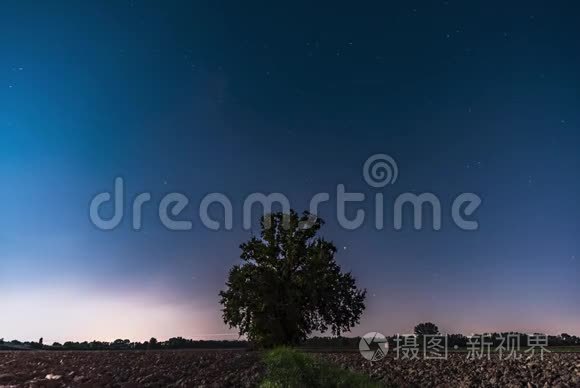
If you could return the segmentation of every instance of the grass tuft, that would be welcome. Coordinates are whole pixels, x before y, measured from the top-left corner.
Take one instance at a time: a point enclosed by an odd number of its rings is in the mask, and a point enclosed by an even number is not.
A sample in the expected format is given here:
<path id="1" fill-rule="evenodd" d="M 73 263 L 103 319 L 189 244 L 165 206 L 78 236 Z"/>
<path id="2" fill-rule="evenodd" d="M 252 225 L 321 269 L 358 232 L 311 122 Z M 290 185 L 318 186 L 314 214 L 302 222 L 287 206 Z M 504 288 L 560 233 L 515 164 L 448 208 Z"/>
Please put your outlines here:
<path id="1" fill-rule="evenodd" d="M 259 387 L 263 388 L 334 387 L 343 387 L 362 388 L 381 387 L 381 385 L 373 381 L 368 377 L 336 366 L 324 361 L 290 348 L 282 347 L 270 351 L 265 354 L 264 361 L 266 365 L 266 377 Z"/>

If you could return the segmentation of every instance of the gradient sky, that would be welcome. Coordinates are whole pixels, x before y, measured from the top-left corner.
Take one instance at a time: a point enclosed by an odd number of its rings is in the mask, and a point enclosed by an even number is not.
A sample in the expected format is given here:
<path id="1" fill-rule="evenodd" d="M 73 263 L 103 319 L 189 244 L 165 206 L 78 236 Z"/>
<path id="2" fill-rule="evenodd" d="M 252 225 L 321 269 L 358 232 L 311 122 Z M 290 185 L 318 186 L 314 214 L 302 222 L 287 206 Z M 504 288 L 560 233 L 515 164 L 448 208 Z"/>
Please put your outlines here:
<path id="1" fill-rule="evenodd" d="M 239 260 L 239 244 L 252 234 L 241 228 L 242 199 L 252 192 L 283 192 L 300 212 L 315 192 L 334 191 L 337 183 L 370 196 L 384 191 L 387 209 L 397 193 L 435 192 L 443 203 L 444 221 L 442 231 L 374 230 L 371 221 L 362 229 L 347 232 L 338 226 L 332 203 L 320 209 L 327 223 L 323 233 L 339 247 L 337 259 L 344 270 L 351 270 L 369 295 L 362 323 L 351 334 L 379 331 L 389 334 L 409 332 L 418 321 L 432 320 L 446 333 L 511 330 L 580 333 L 579 193 L 580 63 L 578 3 L 570 1 L 485 2 L 431 1 L 356 3 L 269 2 L 236 4 L 219 1 L 146 2 L 136 1 L 34 2 L 4 1 L 0 13 L 0 286 L 0 338 L 53 341 L 184 336 L 192 338 L 236 338 L 222 322 L 218 298 L 229 268 Z M 100 231 L 89 222 L 89 204 L 94 194 L 111 190 L 116 176 L 125 177 L 127 205 L 138 192 L 151 191 L 154 201 L 145 208 L 143 231 L 132 231 L 129 215 L 115 231 Z M 199 200 L 209 192 L 225 192 L 234 204 L 234 231 L 206 231 L 196 215 Z M 159 222 L 155 205 L 167 192 L 182 192 L 192 200 L 184 215 L 195 223 L 192 231 L 167 231 Z M 371 189 L 361 177 L 363 161 L 374 153 L 388 153 L 399 163 L 399 181 L 383 190 Z M 464 191 L 477 193 L 484 200 L 476 215 L 481 228 L 475 232 L 458 231 L 446 216 L 454 196 Z"/>

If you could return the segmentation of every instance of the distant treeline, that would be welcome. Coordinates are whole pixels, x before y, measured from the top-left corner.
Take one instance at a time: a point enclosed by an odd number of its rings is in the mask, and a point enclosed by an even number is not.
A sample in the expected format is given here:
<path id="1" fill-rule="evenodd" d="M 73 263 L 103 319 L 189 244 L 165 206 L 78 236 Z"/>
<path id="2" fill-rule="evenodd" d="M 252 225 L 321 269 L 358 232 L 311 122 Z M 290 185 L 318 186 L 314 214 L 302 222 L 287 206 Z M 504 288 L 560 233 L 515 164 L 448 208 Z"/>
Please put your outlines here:
<path id="1" fill-rule="evenodd" d="M 161 342 L 154 338 L 144 342 L 132 342 L 127 339 L 118 339 L 112 342 L 95 341 L 89 342 L 75 342 L 69 341 L 62 343 L 55 342 L 51 345 L 47 345 L 43 344 L 42 338 L 37 342 L 22 342 L 15 340 L 7 342 L 0 338 L 0 349 L 12 349 L 16 350 L 20 349 L 24 350 L 29 349 L 60 350 L 129 350 L 133 349 L 138 350 L 173 349 L 221 349 L 244 348 L 248 348 L 248 342 L 240 340 L 197 340 L 185 339 L 181 337 L 177 337 Z"/>
<path id="2" fill-rule="evenodd" d="M 154 338 L 144 342 L 132 342 L 127 339 L 118 339 L 112 342 L 93 341 L 77 342 L 68 341 L 61 344 L 56 342 L 51 345 L 44 345 L 42 338 L 37 342 L 4 341 L 0 338 L 0 350 L 29 350 L 33 349 L 54 350 L 145 350 L 172 349 L 219 349 L 252 348 L 252 344 L 244 340 L 194 340 L 178 337 L 163 341 L 158 341 Z M 358 349 L 360 337 L 313 337 L 306 340 L 301 346 L 305 348 L 320 349 Z M 580 346 L 580 337 L 564 334 L 557 336 L 548 336 L 548 346 Z M 502 337 L 506 339 L 508 335 L 518 335 L 520 339 L 520 345 L 523 347 L 527 346 L 528 334 L 512 333 L 489 333 L 489 342 L 495 347 L 500 346 Z M 451 349 L 455 347 L 464 348 L 468 346 L 468 337 L 461 334 L 447 334 L 448 348 Z M 390 346 L 395 347 L 397 336 L 387 337 Z"/>

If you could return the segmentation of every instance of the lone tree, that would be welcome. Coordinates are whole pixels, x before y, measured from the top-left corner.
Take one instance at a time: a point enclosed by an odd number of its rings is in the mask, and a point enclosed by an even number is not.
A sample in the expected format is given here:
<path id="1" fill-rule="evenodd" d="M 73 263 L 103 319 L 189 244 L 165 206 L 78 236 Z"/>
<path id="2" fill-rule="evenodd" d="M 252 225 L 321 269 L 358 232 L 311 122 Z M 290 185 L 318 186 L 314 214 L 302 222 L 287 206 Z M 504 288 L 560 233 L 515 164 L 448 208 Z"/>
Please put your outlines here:
<path id="1" fill-rule="evenodd" d="M 153 337 L 149 340 L 148 344 L 148 348 L 151 349 L 156 349 L 158 346 L 158 342 L 156 338 L 154 337 Z"/>
<path id="2" fill-rule="evenodd" d="M 330 329 L 333 334 L 337 336 L 358 324 L 365 305 L 366 290 L 359 290 L 351 273 L 342 273 L 340 267 L 335 261 L 336 246 L 317 235 L 324 222 L 306 212 L 301 216 L 292 210 L 289 214 L 274 213 L 261 218 L 261 238 L 254 237 L 240 246 L 243 263 L 230 269 L 226 290 L 220 292 L 224 322 L 231 327 L 237 327 L 240 335 L 247 335 L 249 340 L 265 347 L 280 345 L 296 345 L 314 331 L 324 332 Z"/>
<path id="3" fill-rule="evenodd" d="M 439 334 L 439 329 L 434 323 L 428 322 L 424 323 L 421 323 L 416 326 L 415 326 L 414 330 L 416 335 L 434 335 Z"/>

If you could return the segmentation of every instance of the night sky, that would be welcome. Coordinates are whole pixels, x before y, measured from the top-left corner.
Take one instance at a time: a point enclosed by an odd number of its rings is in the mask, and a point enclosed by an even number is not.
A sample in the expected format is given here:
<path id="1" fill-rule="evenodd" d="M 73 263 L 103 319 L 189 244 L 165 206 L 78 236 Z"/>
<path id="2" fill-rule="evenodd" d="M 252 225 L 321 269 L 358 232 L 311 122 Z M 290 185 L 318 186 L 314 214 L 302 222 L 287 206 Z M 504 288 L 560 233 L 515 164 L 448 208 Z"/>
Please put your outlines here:
<path id="1" fill-rule="evenodd" d="M 385 229 L 377 231 L 370 220 L 363 228 L 349 232 L 338 225 L 333 202 L 322 206 L 320 214 L 327 222 L 323 234 L 338 246 L 337 261 L 368 290 L 367 309 L 353 336 L 376 330 L 388 334 L 409 332 L 418 321 L 433 320 L 443 332 L 517 331 L 580 334 L 579 184 L 580 106 L 580 6 L 574 1 L 506 1 L 278 2 L 169 1 L 46 2 L 4 1 L 0 10 L 0 338 L 50 341 L 156 337 L 237 338 L 222 322 L 218 294 L 232 265 L 239 262 L 239 244 L 258 230 L 242 230 L 241 219 L 242 200 L 252 192 L 283 192 L 297 211 L 306 210 L 311 197 L 320 191 L 335 192 L 338 183 L 372 197 L 380 191 L 385 195 Z M 154 200 L 145 206 L 142 231 L 132 231 L 130 211 L 116 230 L 100 231 L 89 221 L 89 203 L 95 194 L 111 190 L 117 176 L 125 178 L 127 209 L 137 193 L 150 192 Z M 443 206 L 442 230 L 393 230 L 389 205 L 400 192 L 435 192 Z M 198 202 L 210 192 L 226 193 L 234 205 L 234 230 L 208 231 L 197 217 Z M 383 189 L 370 188 L 362 178 L 363 161 L 377 152 L 391 155 L 399 166 L 398 182 Z M 191 201 L 180 218 L 193 220 L 191 231 L 169 231 L 158 221 L 156 205 L 167 192 L 185 193 Z M 473 217 L 479 222 L 479 230 L 468 232 L 453 226 L 448 215 L 453 198 L 463 192 L 477 193 L 484 201 Z M 358 206 L 348 207 L 352 217 Z"/>

